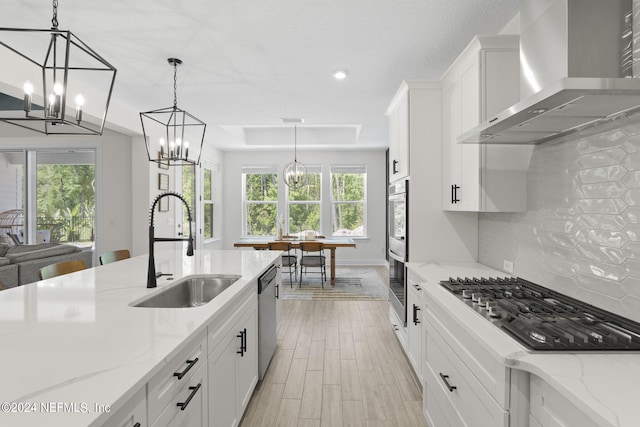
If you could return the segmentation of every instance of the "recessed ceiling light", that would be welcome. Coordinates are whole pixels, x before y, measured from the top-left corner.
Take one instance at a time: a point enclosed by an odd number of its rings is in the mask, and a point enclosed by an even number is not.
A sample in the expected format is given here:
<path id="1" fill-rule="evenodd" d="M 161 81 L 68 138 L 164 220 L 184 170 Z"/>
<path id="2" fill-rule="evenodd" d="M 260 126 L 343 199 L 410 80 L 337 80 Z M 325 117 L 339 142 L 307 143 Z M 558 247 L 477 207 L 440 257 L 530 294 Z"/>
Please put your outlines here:
<path id="1" fill-rule="evenodd" d="M 281 122 L 287 124 L 299 124 L 304 123 L 304 119 L 302 118 L 281 118 Z"/>
<path id="2" fill-rule="evenodd" d="M 348 74 L 349 73 L 345 70 L 337 70 L 332 73 L 332 74 L 334 78 L 338 80 L 342 80 L 346 78 Z"/>

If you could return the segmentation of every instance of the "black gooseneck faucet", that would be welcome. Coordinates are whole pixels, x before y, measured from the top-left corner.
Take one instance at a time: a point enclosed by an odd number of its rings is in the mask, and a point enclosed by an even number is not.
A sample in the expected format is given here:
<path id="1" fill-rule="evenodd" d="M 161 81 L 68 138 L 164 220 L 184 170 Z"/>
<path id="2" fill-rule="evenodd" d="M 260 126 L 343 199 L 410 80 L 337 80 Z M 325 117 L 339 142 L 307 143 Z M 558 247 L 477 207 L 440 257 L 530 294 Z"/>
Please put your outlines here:
<path id="1" fill-rule="evenodd" d="M 149 241 L 149 258 L 148 269 L 147 288 L 155 288 L 157 285 L 157 278 L 160 274 L 157 275 L 155 270 L 154 243 L 157 241 L 167 242 L 172 241 L 188 241 L 187 256 L 194 256 L 192 232 L 192 220 L 190 208 L 183 196 L 175 192 L 166 192 L 157 196 L 152 203 L 150 214 Z M 177 198 L 183 202 L 187 210 L 189 226 L 189 238 L 156 238 L 154 234 L 154 217 L 156 206 L 161 198 L 172 196 Z"/>

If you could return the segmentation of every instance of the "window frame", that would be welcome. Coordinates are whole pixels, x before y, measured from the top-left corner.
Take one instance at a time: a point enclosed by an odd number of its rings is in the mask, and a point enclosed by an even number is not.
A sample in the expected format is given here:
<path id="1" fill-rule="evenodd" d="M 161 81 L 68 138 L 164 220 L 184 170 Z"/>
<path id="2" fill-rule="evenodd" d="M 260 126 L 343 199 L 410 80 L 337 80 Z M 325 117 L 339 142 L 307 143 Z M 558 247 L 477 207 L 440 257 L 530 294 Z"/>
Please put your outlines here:
<path id="1" fill-rule="evenodd" d="M 366 164 L 337 165 L 333 164 L 330 167 L 329 179 L 330 185 L 329 193 L 330 203 L 330 217 L 331 215 L 330 225 L 331 237 L 349 237 L 355 239 L 368 239 L 368 226 L 367 215 L 368 211 L 367 207 L 368 181 L 368 169 Z M 347 236 L 339 234 L 335 234 L 334 229 L 334 213 L 338 204 L 347 205 L 362 205 L 362 219 L 363 235 L 357 235 Z M 355 174 L 359 173 L 363 175 L 363 200 L 358 200 L 338 201 L 334 200 L 333 185 L 333 178 L 334 174 L 346 174 L 348 173 Z"/>
<path id="2" fill-rule="evenodd" d="M 274 228 L 277 233 L 277 221 L 279 209 L 279 197 L 280 189 L 278 180 L 281 178 L 276 165 L 246 165 L 241 167 L 242 203 L 242 237 L 264 237 L 264 235 L 252 235 L 248 234 L 248 223 L 247 210 L 249 205 L 275 205 L 276 213 L 274 220 Z M 251 201 L 247 200 L 246 184 L 246 174 L 259 174 L 258 172 L 263 175 L 270 174 L 275 175 L 276 183 L 276 191 L 277 191 L 275 199 L 271 201 Z"/>

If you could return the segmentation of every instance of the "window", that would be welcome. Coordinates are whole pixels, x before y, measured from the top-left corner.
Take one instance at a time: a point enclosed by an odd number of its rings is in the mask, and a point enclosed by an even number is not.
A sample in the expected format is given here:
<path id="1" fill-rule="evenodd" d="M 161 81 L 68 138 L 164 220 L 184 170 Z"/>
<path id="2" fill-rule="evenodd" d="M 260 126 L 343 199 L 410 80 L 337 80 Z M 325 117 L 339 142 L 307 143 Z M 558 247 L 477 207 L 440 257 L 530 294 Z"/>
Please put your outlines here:
<path id="1" fill-rule="evenodd" d="M 213 215 L 214 211 L 213 184 L 213 176 L 212 169 L 205 167 L 203 174 L 203 198 L 204 222 L 203 220 L 204 228 L 204 239 L 210 239 L 214 237 L 213 232 Z"/>
<path id="2" fill-rule="evenodd" d="M 322 175 L 320 166 L 307 166 L 307 171 L 309 179 L 309 185 L 295 189 L 289 188 L 288 193 L 287 205 L 289 234 L 297 235 L 301 235 L 307 230 L 320 231 L 321 193 L 321 187 Z"/>
<path id="3" fill-rule="evenodd" d="M 191 165 L 180 168 L 182 184 L 182 195 L 186 201 L 189 207 L 192 219 L 192 225 L 196 223 L 196 219 L 195 200 L 194 196 L 196 187 L 195 186 L 195 166 Z M 189 230 L 188 214 L 187 210 L 182 208 L 184 205 L 179 202 L 175 205 L 177 209 L 182 209 L 182 230 L 184 230 L 184 237 L 188 237 Z M 193 229 L 192 231 L 195 237 L 195 232 Z"/>
<path id="4" fill-rule="evenodd" d="M 332 236 L 338 236 L 362 237 L 366 236 L 366 166 L 331 166 L 331 204 L 332 226 Z"/>
<path id="5" fill-rule="evenodd" d="M 243 234 L 246 236 L 272 236 L 276 234 L 276 224 L 278 189 L 278 176 L 276 166 L 257 166 L 255 167 L 243 167 L 242 179 L 243 187 L 243 205 L 244 227 Z"/>
<path id="6" fill-rule="evenodd" d="M 95 150 L 76 149 L 34 150 L 27 149 L 19 151 L 0 150 L 0 212 L 4 212 L 0 227 L 0 243 L 13 244 L 51 242 L 67 243 L 83 247 L 92 247 L 95 241 Z"/>

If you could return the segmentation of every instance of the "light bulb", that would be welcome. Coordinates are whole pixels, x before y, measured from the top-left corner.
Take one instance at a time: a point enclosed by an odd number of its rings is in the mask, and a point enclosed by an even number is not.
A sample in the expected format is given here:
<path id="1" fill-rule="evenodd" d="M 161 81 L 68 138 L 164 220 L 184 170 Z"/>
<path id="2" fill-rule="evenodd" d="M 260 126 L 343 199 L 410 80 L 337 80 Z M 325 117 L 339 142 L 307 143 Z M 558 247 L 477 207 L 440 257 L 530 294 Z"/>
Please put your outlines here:
<path id="1" fill-rule="evenodd" d="M 50 104 L 56 103 L 55 102 L 55 94 L 51 93 L 50 95 L 49 93 L 48 100 Z"/>
<path id="2" fill-rule="evenodd" d="M 160 138 L 159 141 L 161 147 L 164 147 L 166 143 L 166 142 L 164 138 Z"/>
<path id="3" fill-rule="evenodd" d="M 85 100 L 82 94 L 78 94 L 75 99 L 76 105 L 80 107 L 82 107 L 84 104 Z"/>
<path id="4" fill-rule="evenodd" d="M 26 81 L 23 87 L 25 94 L 30 95 L 32 95 L 34 88 L 32 84 L 28 81 Z"/>
<path id="5" fill-rule="evenodd" d="M 61 96 L 63 93 L 63 86 L 60 82 L 56 82 L 53 87 L 53 91 L 55 95 Z"/>
<path id="6" fill-rule="evenodd" d="M 177 138 L 176 141 L 176 145 L 179 146 L 183 143 L 182 142 L 180 138 Z"/>

